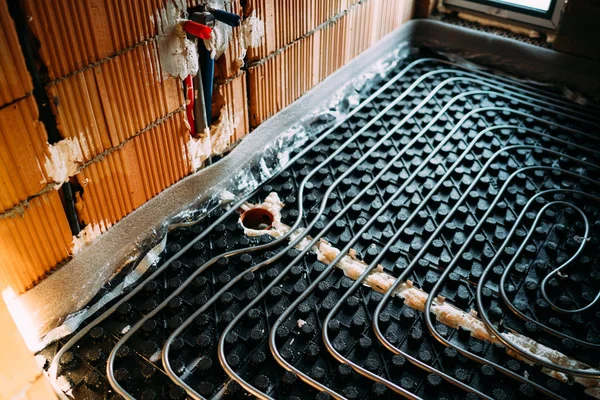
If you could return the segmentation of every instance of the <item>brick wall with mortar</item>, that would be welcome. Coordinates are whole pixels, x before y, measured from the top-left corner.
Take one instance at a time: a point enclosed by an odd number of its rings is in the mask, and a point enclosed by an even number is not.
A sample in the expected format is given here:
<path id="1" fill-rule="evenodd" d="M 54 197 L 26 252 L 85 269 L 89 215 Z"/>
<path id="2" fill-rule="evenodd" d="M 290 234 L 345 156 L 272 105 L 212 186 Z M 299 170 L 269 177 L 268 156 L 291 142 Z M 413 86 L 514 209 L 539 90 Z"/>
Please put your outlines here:
<path id="1" fill-rule="evenodd" d="M 193 172 L 192 156 L 187 146 L 190 139 L 181 80 L 176 77 L 160 78 L 161 62 L 157 49 L 158 20 L 168 1 L 183 5 L 186 0 L 137 0 L 133 3 L 114 0 L 51 0 L 47 1 L 21 0 L 18 4 L 25 20 L 36 72 L 41 76 L 42 89 L 48 100 L 52 119 L 61 140 L 50 145 L 46 125 L 39 117 L 39 104 L 32 94 L 33 86 L 7 0 L 0 0 L 0 78 L 4 82 L 0 87 L 0 174 L 4 189 L 0 195 L 0 284 L 16 294 L 22 293 L 71 257 L 81 244 L 108 229 L 132 211 L 167 187 Z M 212 118 L 216 124 L 225 116 L 235 123 L 226 142 L 232 145 L 248 134 L 251 129 L 289 104 L 344 64 L 411 17 L 413 0 L 235 0 L 226 4 L 227 9 L 260 26 L 265 32 L 255 47 L 244 48 L 244 28 L 234 28 L 228 47 L 216 62 Z M 64 208 L 65 201 L 57 171 L 67 177 L 74 191 L 76 214 L 83 233 L 74 238 Z M 198 5 L 199 0 L 187 0 L 189 8 Z M 63 166 L 55 164 L 61 157 L 68 158 Z"/>

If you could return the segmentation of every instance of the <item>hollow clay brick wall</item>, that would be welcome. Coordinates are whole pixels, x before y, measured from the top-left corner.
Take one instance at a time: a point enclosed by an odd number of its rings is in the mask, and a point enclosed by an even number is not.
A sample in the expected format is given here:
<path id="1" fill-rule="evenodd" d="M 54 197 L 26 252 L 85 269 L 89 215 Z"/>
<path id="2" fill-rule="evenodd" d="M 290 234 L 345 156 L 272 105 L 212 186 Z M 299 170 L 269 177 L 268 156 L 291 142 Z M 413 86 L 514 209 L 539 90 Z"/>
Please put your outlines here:
<path id="1" fill-rule="evenodd" d="M 22 293 L 72 256 L 83 240 L 103 232 L 158 193 L 194 171 L 187 144 L 191 139 L 185 111 L 185 102 L 181 79 L 161 77 L 161 56 L 157 50 L 158 16 L 168 1 L 182 5 L 186 0 L 22 0 L 18 4 L 25 18 L 36 70 L 43 77 L 41 90 L 47 97 L 54 129 L 60 137 L 58 142 L 50 144 L 48 121 L 42 118 L 13 17 L 5 0 L 0 1 L 0 178 L 3 189 L 0 195 L 0 289 L 9 288 L 16 294 Z M 233 144 L 246 136 L 250 130 L 280 110 L 411 17 L 413 0 L 232 0 L 225 8 L 242 16 L 245 28 L 234 28 L 228 47 L 216 61 L 212 121 L 231 124 L 226 143 Z M 65 199 L 54 170 L 47 164 L 58 148 L 67 149 L 76 162 L 66 173 L 74 192 L 76 214 L 83 231 L 79 239 L 73 237 L 64 207 Z M 257 30 L 262 26 L 264 33 L 256 47 L 246 48 L 244 33 L 251 21 Z M 199 0 L 187 0 L 188 7 L 198 5 Z"/>

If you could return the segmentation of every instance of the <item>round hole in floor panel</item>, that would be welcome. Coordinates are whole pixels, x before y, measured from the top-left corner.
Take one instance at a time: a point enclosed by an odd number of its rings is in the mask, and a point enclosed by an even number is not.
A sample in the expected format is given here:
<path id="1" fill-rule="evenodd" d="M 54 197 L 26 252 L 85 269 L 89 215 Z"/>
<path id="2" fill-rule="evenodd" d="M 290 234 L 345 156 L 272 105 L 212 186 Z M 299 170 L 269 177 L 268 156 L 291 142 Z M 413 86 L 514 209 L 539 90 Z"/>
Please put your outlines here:
<path id="1" fill-rule="evenodd" d="M 249 229 L 258 230 L 263 230 L 270 229 L 274 221 L 274 217 L 272 213 L 268 210 L 260 207 L 256 207 L 251 209 L 244 212 L 241 216 L 241 222 L 244 227 Z"/>

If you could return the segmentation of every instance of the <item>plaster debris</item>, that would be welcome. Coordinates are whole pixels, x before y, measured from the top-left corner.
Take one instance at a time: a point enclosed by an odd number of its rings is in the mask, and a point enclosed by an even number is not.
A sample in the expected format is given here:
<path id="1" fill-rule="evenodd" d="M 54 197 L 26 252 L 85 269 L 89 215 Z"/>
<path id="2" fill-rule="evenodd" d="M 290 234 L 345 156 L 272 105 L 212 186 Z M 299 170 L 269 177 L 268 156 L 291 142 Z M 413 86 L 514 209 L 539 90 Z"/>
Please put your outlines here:
<path id="1" fill-rule="evenodd" d="M 45 356 L 39 354 L 35 356 L 35 361 L 37 365 L 40 369 L 43 369 L 48 363 L 48 361 Z"/>
<path id="2" fill-rule="evenodd" d="M 47 174 L 50 178 L 53 181 L 61 184 L 68 181 L 69 177 L 76 175 L 78 171 L 79 164 L 83 162 L 84 158 L 82 152 L 81 147 L 77 139 L 73 138 L 67 138 L 48 146 L 49 157 L 47 155 L 44 166 Z M 56 188 L 56 189 L 60 188 L 60 184 L 54 188 Z"/>
<path id="3" fill-rule="evenodd" d="M 236 57 L 236 61 L 238 68 L 244 67 L 245 59 L 248 48 L 261 46 L 260 45 L 265 32 L 264 22 L 256 17 L 254 10 L 249 17 L 243 20 L 239 30 L 235 30 L 231 33 L 238 38 L 237 42 Z"/>
<path id="4" fill-rule="evenodd" d="M 246 49 L 249 47 L 256 47 L 260 46 L 262 37 L 265 35 L 265 29 L 264 22 L 257 17 L 256 18 L 255 10 L 253 10 L 249 17 L 245 19 L 242 23 L 241 28 L 241 32 L 242 48 Z"/>
<path id="5" fill-rule="evenodd" d="M 477 313 L 473 310 L 468 313 L 446 302 L 442 295 L 433 300 L 432 311 L 440 322 L 454 328 L 461 326 L 471 332 L 472 337 L 493 342 L 497 342 L 493 335 L 488 332 L 483 322 L 477 318 Z M 250 236 L 256 236 L 264 234 L 268 234 L 276 238 L 284 235 L 290 228 L 286 225 L 281 223 L 281 210 L 285 204 L 280 202 L 277 194 L 272 191 L 262 204 L 258 205 L 249 204 L 242 206 L 243 212 L 253 207 L 262 207 L 268 209 L 274 216 L 277 223 L 277 229 L 267 230 L 253 230 L 245 228 L 245 233 Z M 412 308 L 423 311 L 428 297 L 428 293 L 414 286 L 412 281 L 408 280 L 398 287 L 393 295 L 403 298 L 406 304 Z M 348 253 L 341 258 L 336 266 L 342 270 L 347 277 L 356 280 L 364 273 L 368 266 L 365 262 L 359 259 L 354 249 L 350 249 Z M 395 277 L 383 271 L 383 267 L 379 264 L 369 274 L 364 281 L 364 285 L 382 293 L 386 293 L 396 280 Z M 326 264 L 331 264 L 336 257 L 340 254 L 340 250 L 336 248 L 324 239 L 320 239 L 318 243 L 311 249 L 317 256 L 318 260 Z M 312 239 L 307 236 L 294 247 L 300 250 L 305 249 Z M 290 240 L 294 240 L 302 233 L 303 229 L 299 229 L 290 236 Z"/>
<path id="6" fill-rule="evenodd" d="M 586 370 L 600 374 L 600 370 L 595 369 L 588 365 L 572 358 L 560 352 L 535 341 L 521 334 L 508 332 L 501 334 L 504 338 L 521 349 L 522 351 L 552 363 L 563 367 L 581 370 Z M 573 380 L 588 388 L 600 387 L 600 380 L 582 377 L 574 377 Z M 553 377 L 564 382 L 568 381 L 568 375 L 557 371 L 551 371 Z M 534 364 L 510 349 L 506 351 L 512 356 L 521 360 L 530 365 Z"/>
<path id="7" fill-rule="evenodd" d="M 90 243 L 103 233 L 107 228 L 102 222 L 102 225 L 94 223 L 89 223 L 91 224 L 86 225 L 84 229 L 80 231 L 79 235 L 73 236 L 71 252 L 74 255 L 78 254 L 84 246 Z"/>
<path id="8" fill-rule="evenodd" d="M 219 21 L 215 21 L 215 25 L 209 40 L 204 40 L 204 45 L 211 54 L 211 58 L 216 59 L 224 53 L 229 43 L 232 32 L 232 27 Z M 225 8 L 225 0 L 209 0 L 205 2 L 210 8 L 224 10 Z"/>
<path id="9" fill-rule="evenodd" d="M 439 295 L 432 302 L 431 311 L 439 322 L 456 329 L 460 327 L 469 331 L 474 338 L 492 343 L 501 343 L 498 338 L 488 331 L 483 321 L 479 319 L 476 309 L 466 312 L 451 304 L 443 296 Z M 528 352 L 557 365 L 583 370 L 598 371 L 585 364 L 576 360 L 520 334 L 505 333 L 501 335 L 521 348 L 524 352 Z M 277 216 L 278 229 L 274 231 L 269 230 L 245 232 L 249 236 L 268 234 L 276 238 L 282 236 L 289 231 L 290 227 L 280 222 L 282 208 L 284 204 L 280 202 L 277 193 L 271 192 L 262 205 L 254 205 L 247 203 L 241 207 L 244 211 L 253 207 L 259 207 L 263 206 Z M 399 285 L 393 294 L 404 299 L 405 304 L 412 308 L 423 312 L 428 298 L 428 293 L 416 287 L 410 279 Z M 342 270 L 347 277 L 356 280 L 364 273 L 369 265 L 358 258 L 355 249 L 350 249 L 348 253 L 341 258 L 336 266 Z M 381 293 L 386 293 L 397 278 L 383 271 L 383 266 L 378 265 L 367 276 L 363 284 Z M 311 251 L 316 254 L 318 260 L 326 264 L 331 264 L 336 257 L 340 254 L 340 250 L 333 246 L 324 239 L 320 239 L 318 243 L 312 247 Z M 600 380 L 589 378 L 576 377 L 572 379 L 587 388 L 585 392 L 595 397 L 600 396 Z M 542 372 L 564 382 L 569 380 L 568 375 L 542 367 Z M 310 236 L 306 236 L 295 246 L 299 251 L 307 248 L 311 240 Z M 517 353 L 507 349 L 507 354 L 522 361 L 533 364 Z M 304 229 L 298 229 L 289 236 L 290 241 L 297 239 Z M 297 320 L 299 327 L 302 320 Z"/>
<path id="10" fill-rule="evenodd" d="M 475 312 L 467 313 L 450 304 L 442 297 L 438 296 L 432 303 L 432 311 L 439 321 L 454 328 L 461 326 L 470 331 L 472 336 L 476 338 L 493 342 L 497 341 L 487 330 L 483 322 L 477 318 Z M 427 292 L 413 286 L 413 281 L 407 280 L 398 287 L 393 295 L 403 298 L 406 304 L 412 308 L 423 311 L 428 297 Z M 355 250 L 351 249 L 346 256 L 342 257 L 336 266 L 344 271 L 344 275 L 356 281 L 364 272 L 368 265 L 357 258 Z M 386 293 L 396 280 L 395 277 L 383 271 L 383 267 L 379 265 L 364 279 L 364 284 L 381 293 Z M 318 247 L 317 258 L 328 265 L 339 255 L 339 250 L 333 247 L 322 238 Z"/>
<path id="11" fill-rule="evenodd" d="M 201 168 L 206 160 L 212 155 L 216 155 L 224 153 L 229 147 L 230 142 L 230 138 L 234 136 L 234 133 L 241 120 L 240 116 L 237 114 L 232 115 L 229 111 L 229 107 L 223 107 L 220 112 L 220 116 L 218 122 L 212 125 L 209 131 L 208 127 L 204 133 L 197 137 L 190 137 L 185 147 L 181 150 L 187 154 L 192 170 L 195 171 Z"/>
<path id="12" fill-rule="evenodd" d="M 301 251 L 308 247 L 311 240 L 306 235 L 305 237 L 301 239 L 299 243 L 297 243 L 295 247 L 296 249 Z M 304 230 L 304 229 L 300 228 L 293 232 L 290 236 L 290 241 L 293 241 L 301 235 Z M 315 246 L 314 245 L 312 250 L 315 254 L 317 250 Z"/>
<path id="13" fill-rule="evenodd" d="M 369 286 L 378 291 L 384 294 L 394 282 L 396 278 L 386 273 L 377 273 L 375 274 L 371 274 L 365 279 L 365 283 Z"/>
<path id="14" fill-rule="evenodd" d="M 164 80 L 170 76 L 184 79 L 190 75 L 195 76 L 198 71 L 198 55 L 196 47 L 194 43 L 187 39 L 186 34 L 183 30 L 181 25 L 182 19 L 187 15 L 187 5 L 186 0 L 168 0 L 161 9 L 156 10 L 155 15 L 152 19 L 157 27 L 158 34 L 157 39 L 158 55 L 162 73 L 157 79 Z"/>
<path id="15" fill-rule="evenodd" d="M 560 352 L 552 349 L 542 344 L 538 343 L 523 335 L 516 333 L 506 332 L 508 333 L 501 333 L 504 338 L 514 344 L 525 352 L 561 366 L 565 367 L 581 369 L 588 369 L 592 370 L 588 365 L 572 359 Z M 530 360 L 525 362 L 531 364 Z"/>
<path id="16" fill-rule="evenodd" d="M 230 38 L 232 33 L 232 27 L 221 22 L 217 20 L 213 29 L 210 39 L 204 40 L 204 44 L 207 50 L 209 50 L 211 58 L 216 59 L 220 57 L 225 51 L 229 43 Z"/>
<path id="17" fill-rule="evenodd" d="M 161 357 L 162 350 L 159 350 L 153 354 L 149 359 L 152 363 L 159 361 Z"/>
<path id="18" fill-rule="evenodd" d="M 407 281 L 400 284 L 393 296 L 398 296 L 404 299 L 405 304 L 412 308 L 416 309 L 420 311 L 424 311 L 426 302 L 428 298 L 428 294 L 422 290 L 413 286 L 413 282 L 411 280 L 407 280 Z"/>
<path id="19" fill-rule="evenodd" d="M 234 137 L 235 130 L 241 121 L 241 116 L 242 112 L 232 114 L 228 106 L 221 107 L 219 119 L 216 124 L 211 125 L 211 148 L 212 154 L 221 154 L 226 151 L 229 146 L 231 137 Z"/>
<path id="20" fill-rule="evenodd" d="M 471 332 L 472 336 L 478 339 L 489 341 L 493 343 L 498 341 L 493 335 L 488 332 L 483 321 L 479 320 L 474 310 L 468 313 L 446 302 L 443 296 L 438 296 L 432 303 L 431 311 L 441 323 L 454 328 L 462 327 Z M 412 281 L 408 280 L 399 285 L 393 295 L 403 298 L 406 305 L 423 312 L 428 298 L 428 293 L 419 288 L 414 287 Z M 386 293 L 396 280 L 395 277 L 383 271 L 383 267 L 378 264 L 364 280 L 364 284 L 381 293 Z M 343 270 L 345 275 L 354 280 L 358 279 L 365 271 L 368 265 L 357 258 L 355 250 L 351 249 L 338 263 L 337 267 Z M 317 253 L 318 260 L 330 264 L 340 251 L 321 238 Z"/>
<path id="21" fill-rule="evenodd" d="M 223 202 L 229 202 L 234 200 L 235 199 L 235 195 L 229 191 L 227 190 L 223 190 L 220 194 L 220 200 Z"/>
<path id="22" fill-rule="evenodd" d="M 438 296 L 433 302 L 431 308 L 432 312 L 436 317 L 438 321 L 448 326 L 455 328 L 461 327 L 471 332 L 471 336 L 477 339 L 487 341 L 493 343 L 499 343 L 498 339 L 487 330 L 483 321 L 477 318 L 477 313 L 474 309 L 467 313 L 457 308 Z"/>
<path id="23" fill-rule="evenodd" d="M 190 136 L 185 148 L 182 151 L 187 154 L 190 164 L 192 171 L 196 171 L 202 167 L 205 161 L 211 154 L 211 136 L 210 131 L 206 129 L 205 133 L 200 135 L 201 136 L 197 138 Z"/>
<path id="24" fill-rule="evenodd" d="M 340 250 L 330 245 L 329 243 L 322 239 L 321 238 L 317 246 L 318 251 L 317 256 L 318 260 L 324 263 L 329 264 L 340 254 Z"/>
<path id="25" fill-rule="evenodd" d="M 306 323 L 307 322 L 301 319 L 299 319 L 298 318 L 297 323 L 298 328 L 302 328 Z"/>
<path id="26" fill-rule="evenodd" d="M 68 396 L 73 397 L 72 394 L 72 388 L 68 378 L 66 376 L 62 375 L 61 376 L 57 378 L 55 384 L 54 382 L 54 386 L 59 392 L 60 393 L 64 393 Z"/>

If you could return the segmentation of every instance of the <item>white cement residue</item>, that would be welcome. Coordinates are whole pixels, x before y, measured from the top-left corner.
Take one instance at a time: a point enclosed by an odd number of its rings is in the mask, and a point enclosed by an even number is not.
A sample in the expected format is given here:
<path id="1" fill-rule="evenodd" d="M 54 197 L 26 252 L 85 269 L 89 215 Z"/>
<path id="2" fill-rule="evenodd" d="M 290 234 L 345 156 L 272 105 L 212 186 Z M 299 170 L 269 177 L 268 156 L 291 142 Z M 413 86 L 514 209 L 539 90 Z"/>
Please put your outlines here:
<path id="1" fill-rule="evenodd" d="M 61 184 L 68 181 L 69 177 L 76 175 L 78 171 L 79 164 L 83 162 L 84 158 L 78 140 L 75 138 L 67 138 L 48 146 L 48 152 L 50 155 L 46 157 L 44 166 L 48 176 L 53 181 Z"/>
<path id="2" fill-rule="evenodd" d="M 232 42 L 232 38 L 234 34 L 237 39 L 236 47 L 235 51 L 237 64 L 240 69 L 244 65 L 244 61 L 248 47 L 256 47 L 261 44 L 261 40 L 265 33 L 264 22 L 257 17 L 254 10 L 251 15 L 243 20 L 239 28 L 233 28 L 219 21 L 216 21 L 210 40 L 204 40 L 204 44 L 211 53 L 211 57 L 215 59 L 221 56 Z M 210 6 L 217 9 L 224 9 L 223 1 L 209 1 Z"/>
<path id="3" fill-rule="evenodd" d="M 45 356 L 39 354 L 35 356 L 35 361 L 40 370 L 44 368 L 47 365 L 48 361 Z"/>
<path id="4" fill-rule="evenodd" d="M 221 107 L 219 121 L 211 126 L 211 150 L 213 155 L 221 154 L 228 148 L 232 137 L 234 137 L 235 130 L 241 121 L 241 112 L 236 114 L 232 113 L 228 106 Z"/>
<path id="5" fill-rule="evenodd" d="M 475 310 L 471 310 L 468 314 L 445 301 L 440 295 L 433 302 L 431 310 L 436 316 L 437 320 L 446 325 L 455 328 L 461 327 L 469 331 L 474 338 L 494 343 L 498 342 L 497 338 L 488 331 L 483 321 L 477 318 L 477 314 Z"/>
<path id="6" fill-rule="evenodd" d="M 600 374 L 600 370 L 595 369 L 588 365 L 572 358 L 560 352 L 535 341 L 521 334 L 507 332 L 509 333 L 502 333 L 503 337 L 518 347 L 524 352 L 533 355 L 546 361 L 557 365 L 563 367 L 587 371 Z M 574 381 L 579 383 L 588 388 L 599 387 L 600 381 L 592 378 L 578 377 L 573 377 Z M 553 372 L 552 376 L 561 381 L 568 381 L 568 377 L 564 374 L 556 371 L 550 371 Z M 513 357 L 518 358 L 531 365 L 533 363 L 513 351 L 508 351 Z"/>
<path id="7" fill-rule="evenodd" d="M 258 47 L 260 44 L 265 32 L 264 22 L 255 16 L 255 11 L 252 11 L 251 15 L 243 20 L 239 29 L 233 31 L 232 35 L 236 35 L 238 39 L 236 55 L 236 61 L 239 68 L 240 68 L 244 65 L 244 61 L 249 47 Z"/>
<path id="8" fill-rule="evenodd" d="M 482 340 L 495 341 L 485 327 L 484 323 L 471 313 L 466 313 L 447 302 L 439 295 L 433 302 L 431 310 L 439 321 L 454 328 L 461 326 L 470 331 L 472 336 Z M 428 293 L 414 286 L 412 281 L 408 280 L 399 285 L 393 295 L 403 298 L 406 305 L 423 312 L 428 297 Z M 396 280 L 395 277 L 383 271 L 383 266 L 377 265 L 364 280 L 364 284 L 381 293 L 386 293 Z M 348 254 L 342 257 L 336 266 L 343 270 L 344 274 L 353 280 L 357 280 L 369 266 L 357 258 L 355 250 L 351 249 Z M 317 256 L 320 261 L 329 264 L 339 255 L 340 251 L 321 238 L 318 248 Z"/>
<path id="9" fill-rule="evenodd" d="M 74 255 L 78 254 L 84 246 L 90 243 L 97 237 L 101 235 L 108 227 L 103 227 L 99 224 L 91 223 L 87 225 L 83 228 L 77 236 L 73 236 L 71 252 Z"/>
<path id="10" fill-rule="evenodd" d="M 235 199 L 235 195 L 229 191 L 227 190 L 223 190 L 219 195 L 221 202 L 229 202 L 234 200 Z"/>
<path id="11" fill-rule="evenodd" d="M 54 382 L 54 386 L 61 394 L 61 392 L 66 394 L 67 396 L 72 397 L 72 389 L 71 384 L 66 376 L 62 375 L 61 376 L 57 378 L 55 384 Z"/>
<path id="12" fill-rule="evenodd" d="M 210 131 L 206 129 L 205 133 L 201 135 L 197 138 L 190 136 L 185 148 L 182 151 L 187 154 L 192 170 L 195 171 L 202 167 L 205 161 L 211 154 L 211 136 Z"/>
<path id="13" fill-rule="evenodd" d="M 183 79 L 190 75 L 195 76 L 198 71 L 198 55 L 196 47 L 193 42 L 187 39 L 186 35 L 181 26 L 182 19 L 186 16 L 187 10 L 187 5 L 186 0 L 168 0 L 161 9 L 157 10 L 153 19 L 158 31 L 157 40 L 158 54 L 162 72 L 161 79 L 165 79 L 171 76 Z"/>
<path id="14" fill-rule="evenodd" d="M 208 157 L 224 153 L 229 147 L 230 141 L 233 136 L 235 131 L 241 120 L 239 113 L 234 115 L 230 112 L 228 107 L 222 107 L 218 122 L 212 125 L 210 129 L 206 128 L 204 133 L 197 137 L 190 136 L 186 146 L 182 150 L 187 155 L 192 170 L 195 171 L 201 168 Z M 186 126 L 190 127 L 186 120 Z"/>
<path id="15" fill-rule="evenodd" d="M 305 236 L 297 243 L 295 247 L 296 249 L 301 251 L 308 247 L 311 241 L 309 237 Z M 290 241 L 294 241 L 295 239 L 301 235 L 304 230 L 304 229 L 300 228 L 293 232 L 290 236 Z M 317 246 L 312 246 L 314 247 L 310 250 L 316 253 L 317 251 Z"/>
<path id="16" fill-rule="evenodd" d="M 216 59 L 220 57 L 225 51 L 229 43 L 232 32 L 232 27 L 229 26 L 217 20 L 213 29 L 210 39 L 204 40 L 204 44 L 206 48 L 210 53 L 211 58 Z"/>
<path id="17" fill-rule="evenodd" d="M 159 349 L 159 350 L 154 353 L 149 359 L 152 363 L 159 361 L 161 357 L 161 352 L 163 351 Z"/>
<path id="18" fill-rule="evenodd" d="M 256 47 L 261 44 L 261 40 L 265 33 L 265 29 L 264 22 L 257 17 L 256 17 L 254 9 L 249 17 L 244 20 L 241 26 L 241 34 L 242 46 L 245 50 L 249 47 Z"/>
<path id="19" fill-rule="evenodd" d="M 232 32 L 232 27 L 219 21 L 215 21 L 211 36 L 209 40 L 204 40 L 204 44 L 211 54 L 211 58 L 216 59 L 224 53 L 229 43 Z M 204 3 L 214 9 L 225 10 L 225 0 L 209 0 Z"/>

